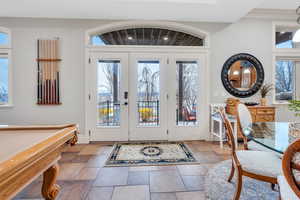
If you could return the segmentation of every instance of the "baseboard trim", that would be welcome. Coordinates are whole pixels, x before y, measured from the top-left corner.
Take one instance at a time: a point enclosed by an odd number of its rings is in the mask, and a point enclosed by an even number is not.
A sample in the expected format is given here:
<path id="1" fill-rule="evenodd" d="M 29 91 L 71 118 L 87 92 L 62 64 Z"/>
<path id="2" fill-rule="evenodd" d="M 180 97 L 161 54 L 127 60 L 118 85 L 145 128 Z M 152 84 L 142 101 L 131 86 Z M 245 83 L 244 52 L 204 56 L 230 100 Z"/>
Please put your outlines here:
<path id="1" fill-rule="evenodd" d="M 82 136 L 78 135 L 78 144 L 89 144 L 90 142 L 90 140 L 88 136 Z"/>

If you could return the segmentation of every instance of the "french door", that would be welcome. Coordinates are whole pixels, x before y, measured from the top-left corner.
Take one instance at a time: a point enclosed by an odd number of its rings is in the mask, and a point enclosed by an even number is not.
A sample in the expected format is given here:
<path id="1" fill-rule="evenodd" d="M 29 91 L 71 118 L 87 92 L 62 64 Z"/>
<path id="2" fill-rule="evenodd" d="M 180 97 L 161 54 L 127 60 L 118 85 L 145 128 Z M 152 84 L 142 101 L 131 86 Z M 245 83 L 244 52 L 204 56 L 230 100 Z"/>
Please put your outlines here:
<path id="1" fill-rule="evenodd" d="M 130 117 L 129 128 L 129 140 L 167 140 L 167 104 L 166 93 L 167 95 L 166 75 L 168 70 L 167 59 L 166 55 L 149 53 L 130 53 L 130 79 L 129 84 L 130 92 L 129 119 Z"/>
<path id="2" fill-rule="evenodd" d="M 90 59 L 91 60 L 88 72 L 89 82 L 89 99 L 87 109 L 87 123 L 90 133 L 90 141 L 124 141 L 128 140 L 128 129 L 129 125 L 128 110 L 128 98 L 127 94 L 128 88 L 128 53 L 92 53 Z"/>
<path id="3" fill-rule="evenodd" d="M 206 108 L 208 108 L 207 101 L 206 66 L 206 56 L 202 54 L 148 53 L 140 53 L 132 52 L 116 53 L 98 52 L 90 54 L 91 61 L 88 72 L 89 82 L 89 97 L 87 109 L 87 126 L 90 131 L 90 140 L 95 141 L 116 141 L 139 140 L 186 140 L 201 139 L 201 134 L 207 131 L 208 117 Z"/>

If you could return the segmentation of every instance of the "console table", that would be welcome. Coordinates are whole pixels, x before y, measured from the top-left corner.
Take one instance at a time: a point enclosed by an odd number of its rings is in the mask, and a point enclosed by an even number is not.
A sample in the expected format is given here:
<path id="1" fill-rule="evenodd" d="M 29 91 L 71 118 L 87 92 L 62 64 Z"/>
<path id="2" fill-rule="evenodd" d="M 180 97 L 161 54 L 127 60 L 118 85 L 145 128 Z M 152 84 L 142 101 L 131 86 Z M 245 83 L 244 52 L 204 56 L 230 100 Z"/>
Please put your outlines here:
<path id="1" fill-rule="evenodd" d="M 260 122 L 274 122 L 275 120 L 276 112 L 276 108 L 273 106 L 262 106 L 259 105 L 255 106 L 247 106 L 247 107 L 249 110 L 250 111 L 253 122 L 253 123 Z M 227 113 L 232 115 L 237 116 L 237 104 L 239 103 L 238 99 L 237 101 L 233 101 L 231 100 L 228 104 L 227 102 L 226 109 Z M 238 122 L 238 138 L 241 139 L 242 139 L 241 130 Z"/>

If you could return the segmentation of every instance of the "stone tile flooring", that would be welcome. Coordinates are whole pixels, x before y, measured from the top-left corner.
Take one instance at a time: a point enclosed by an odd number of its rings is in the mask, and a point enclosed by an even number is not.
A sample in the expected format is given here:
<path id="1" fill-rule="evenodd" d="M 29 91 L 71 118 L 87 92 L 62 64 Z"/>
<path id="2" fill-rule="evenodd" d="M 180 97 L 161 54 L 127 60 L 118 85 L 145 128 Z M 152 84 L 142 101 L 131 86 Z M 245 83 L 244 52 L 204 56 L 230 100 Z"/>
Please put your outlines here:
<path id="1" fill-rule="evenodd" d="M 96 143 L 87 145 L 80 144 L 65 149 L 60 162 L 60 173 L 58 179 L 58 184 L 62 187 L 57 199 L 62 200 L 205 200 L 204 187 L 204 178 L 209 168 L 216 163 L 230 158 L 230 151 L 227 149 L 220 149 L 218 144 L 209 142 L 199 141 L 193 141 L 191 142 L 185 142 L 194 153 L 200 164 L 190 165 L 149 166 L 133 167 L 116 167 L 102 168 L 112 149 L 112 143 Z M 42 182 L 42 178 L 40 177 L 17 195 L 16 200 L 37 200 L 42 198 L 40 192 Z"/>

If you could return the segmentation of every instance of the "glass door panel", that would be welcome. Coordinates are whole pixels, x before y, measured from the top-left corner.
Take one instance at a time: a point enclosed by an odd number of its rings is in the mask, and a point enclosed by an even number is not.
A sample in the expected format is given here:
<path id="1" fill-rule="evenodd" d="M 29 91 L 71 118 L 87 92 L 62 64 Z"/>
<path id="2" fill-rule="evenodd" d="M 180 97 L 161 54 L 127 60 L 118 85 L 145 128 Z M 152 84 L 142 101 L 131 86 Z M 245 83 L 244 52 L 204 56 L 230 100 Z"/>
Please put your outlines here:
<path id="1" fill-rule="evenodd" d="M 166 95 L 165 74 L 165 70 L 167 66 L 167 57 L 163 55 L 148 53 L 132 53 L 130 56 L 130 103 L 130 113 L 129 111 L 130 119 L 130 130 L 129 132 L 130 140 L 167 140 L 166 101 Z"/>
<path id="2" fill-rule="evenodd" d="M 93 141 L 128 141 L 128 103 L 124 93 L 128 93 L 128 53 L 99 53 L 95 52 L 91 54 L 91 62 L 88 73 L 90 84 L 88 105 L 87 111 L 88 115 L 86 123 L 90 133 L 90 139 Z"/>
<path id="3" fill-rule="evenodd" d="M 116 141 L 139 140 L 191 140 L 206 139 L 209 124 L 208 117 L 209 110 L 207 92 L 209 88 L 206 63 L 206 56 L 203 54 L 143 53 L 111 53 L 93 52 L 91 55 L 91 63 L 88 70 L 87 79 L 90 82 L 88 86 L 87 117 L 86 123 L 90 136 L 91 141 Z"/>
<path id="4" fill-rule="evenodd" d="M 208 95 L 206 94 L 208 87 L 206 73 L 205 56 L 200 54 L 186 54 L 170 54 L 170 62 L 167 75 L 168 85 L 168 125 L 169 134 L 168 139 L 171 140 L 191 140 L 206 139 L 200 137 L 207 135 L 209 121 L 208 120 Z"/>
<path id="5" fill-rule="evenodd" d="M 159 118 L 160 118 L 159 114 L 160 92 L 160 65 L 159 61 L 138 61 L 137 96 L 137 106 L 138 122 L 138 126 L 159 126 Z"/>
<path id="6" fill-rule="evenodd" d="M 120 60 L 98 60 L 97 81 L 97 107 L 99 115 L 98 116 L 98 126 L 120 126 L 120 66 L 121 68 Z"/>
<path id="7" fill-rule="evenodd" d="M 198 69 L 198 65 L 196 61 L 176 61 L 176 67 L 177 65 L 176 74 L 176 80 L 177 84 L 176 93 L 176 125 L 181 126 L 193 126 L 198 124 L 197 118 L 197 114 L 198 86 L 199 82 Z"/>

